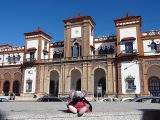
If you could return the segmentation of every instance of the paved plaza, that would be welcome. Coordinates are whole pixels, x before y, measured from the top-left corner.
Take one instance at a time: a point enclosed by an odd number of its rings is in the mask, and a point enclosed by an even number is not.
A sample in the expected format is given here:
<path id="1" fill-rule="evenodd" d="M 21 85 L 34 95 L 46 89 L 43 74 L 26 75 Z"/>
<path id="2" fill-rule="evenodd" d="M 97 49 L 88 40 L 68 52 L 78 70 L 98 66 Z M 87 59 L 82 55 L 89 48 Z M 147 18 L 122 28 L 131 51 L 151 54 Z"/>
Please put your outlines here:
<path id="1" fill-rule="evenodd" d="M 135 103 L 115 102 L 116 103 L 102 102 L 91 102 L 93 108 L 93 112 L 91 113 L 86 113 L 82 116 L 77 118 L 77 114 L 67 113 L 66 112 L 66 102 L 53 103 L 32 102 L 1 102 L 0 105 L 0 119 L 15 120 L 13 119 L 20 120 L 34 120 L 38 119 L 44 120 L 42 119 L 53 120 L 79 120 L 77 119 L 84 120 L 156 120 L 160 119 L 160 104 Z"/>

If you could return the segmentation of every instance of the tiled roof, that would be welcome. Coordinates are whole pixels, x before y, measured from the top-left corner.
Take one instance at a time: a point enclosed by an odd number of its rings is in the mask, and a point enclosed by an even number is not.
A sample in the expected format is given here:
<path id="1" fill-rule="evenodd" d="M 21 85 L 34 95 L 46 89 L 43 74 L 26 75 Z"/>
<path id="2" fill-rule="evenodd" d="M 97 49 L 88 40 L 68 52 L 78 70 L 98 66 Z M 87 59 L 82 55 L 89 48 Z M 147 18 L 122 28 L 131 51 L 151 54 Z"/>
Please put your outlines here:
<path id="1" fill-rule="evenodd" d="M 43 52 L 48 53 L 50 52 L 45 49 L 42 50 L 44 51 Z"/>
<path id="2" fill-rule="evenodd" d="M 38 50 L 34 47 L 30 47 L 32 48 L 28 48 L 27 51 L 31 51 Z"/>
<path id="3" fill-rule="evenodd" d="M 121 39 L 121 41 L 134 40 L 136 40 L 136 38 L 134 37 L 125 37 Z"/>

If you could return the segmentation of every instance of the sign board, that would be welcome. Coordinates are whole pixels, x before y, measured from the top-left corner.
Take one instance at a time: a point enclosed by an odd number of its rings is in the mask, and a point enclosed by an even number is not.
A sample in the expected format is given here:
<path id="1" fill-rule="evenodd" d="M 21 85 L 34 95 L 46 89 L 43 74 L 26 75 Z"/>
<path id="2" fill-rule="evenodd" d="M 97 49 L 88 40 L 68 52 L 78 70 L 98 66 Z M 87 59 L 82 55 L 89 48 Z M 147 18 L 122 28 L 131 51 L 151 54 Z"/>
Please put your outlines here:
<path id="1" fill-rule="evenodd" d="M 97 86 L 97 93 L 102 93 L 102 86 Z"/>
<path id="2" fill-rule="evenodd" d="M 132 90 L 136 90 L 136 85 L 133 85 L 132 88 Z"/>

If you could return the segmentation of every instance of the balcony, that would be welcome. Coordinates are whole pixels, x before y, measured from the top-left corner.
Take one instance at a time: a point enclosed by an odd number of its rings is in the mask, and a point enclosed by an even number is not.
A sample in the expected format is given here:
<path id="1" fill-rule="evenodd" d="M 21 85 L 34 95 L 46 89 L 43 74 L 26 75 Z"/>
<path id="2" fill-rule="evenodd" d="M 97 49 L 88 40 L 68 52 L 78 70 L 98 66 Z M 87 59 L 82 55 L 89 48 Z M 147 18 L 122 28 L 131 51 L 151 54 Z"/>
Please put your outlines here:
<path id="1" fill-rule="evenodd" d="M 104 54 L 106 55 L 101 55 L 87 56 L 72 57 L 59 58 L 49 59 L 42 59 L 41 61 L 42 63 L 51 62 L 61 62 L 76 61 L 81 61 L 86 60 L 84 61 L 95 60 L 101 60 L 115 58 L 115 54 Z"/>
<path id="2" fill-rule="evenodd" d="M 122 50 L 120 55 L 123 56 L 129 56 L 134 55 L 138 55 L 137 49 L 132 49 L 134 50 Z"/>
<path id="3" fill-rule="evenodd" d="M 24 58 L 24 63 L 35 63 L 36 59 L 34 58 L 26 58 L 25 60 Z"/>

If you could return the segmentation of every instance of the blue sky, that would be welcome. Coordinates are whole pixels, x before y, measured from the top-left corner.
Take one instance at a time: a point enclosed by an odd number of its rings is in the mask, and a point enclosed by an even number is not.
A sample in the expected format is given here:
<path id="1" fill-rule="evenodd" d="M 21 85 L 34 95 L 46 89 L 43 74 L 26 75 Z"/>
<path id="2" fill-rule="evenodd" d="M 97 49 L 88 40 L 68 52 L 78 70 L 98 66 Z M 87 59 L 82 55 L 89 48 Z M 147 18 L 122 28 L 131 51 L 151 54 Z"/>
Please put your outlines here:
<path id="1" fill-rule="evenodd" d="M 159 6 L 160 2 L 159 0 L 1 0 L 0 5 L 0 45 L 5 44 L 10 44 L 16 46 L 25 45 L 25 38 L 24 33 L 32 31 L 37 30 L 38 26 L 40 26 L 41 30 L 48 34 L 48 35 L 52 36 L 52 41 L 63 41 L 64 37 L 64 25 L 62 20 L 74 17 L 78 15 L 78 11 L 83 16 L 87 15 L 92 17 L 96 24 L 95 29 L 95 33 L 94 37 L 96 38 L 99 36 L 116 34 L 115 24 L 114 23 L 114 19 L 120 18 L 125 16 L 127 11 L 132 16 L 142 16 L 142 24 L 141 31 L 144 32 L 152 30 L 160 30 L 160 14 L 159 16 L 160 8 Z"/>

